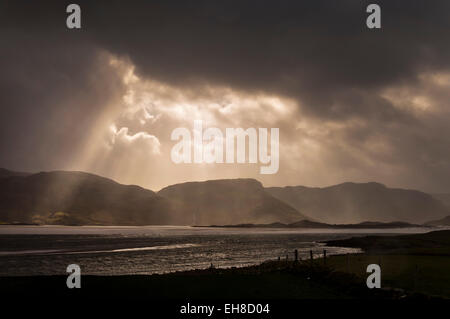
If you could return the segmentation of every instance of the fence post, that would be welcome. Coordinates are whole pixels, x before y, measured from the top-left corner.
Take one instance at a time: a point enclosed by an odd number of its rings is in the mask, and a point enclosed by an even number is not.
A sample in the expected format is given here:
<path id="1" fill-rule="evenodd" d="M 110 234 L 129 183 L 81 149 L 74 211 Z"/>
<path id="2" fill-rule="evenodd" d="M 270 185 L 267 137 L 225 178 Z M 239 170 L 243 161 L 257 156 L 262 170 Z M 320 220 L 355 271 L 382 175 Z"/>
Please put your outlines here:
<path id="1" fill-rule="evenodd" d="M 324 265 L 326 265 L 326 260 L 327 254 L 326 256 L 326 251 L 324 248 L 323 253 Z"/>
<path id="2" fill-rule="evenodd" d="M 294 253 L 295 257 L 295 262 L 298 262 L 298 249 L 295 249 Z"/>

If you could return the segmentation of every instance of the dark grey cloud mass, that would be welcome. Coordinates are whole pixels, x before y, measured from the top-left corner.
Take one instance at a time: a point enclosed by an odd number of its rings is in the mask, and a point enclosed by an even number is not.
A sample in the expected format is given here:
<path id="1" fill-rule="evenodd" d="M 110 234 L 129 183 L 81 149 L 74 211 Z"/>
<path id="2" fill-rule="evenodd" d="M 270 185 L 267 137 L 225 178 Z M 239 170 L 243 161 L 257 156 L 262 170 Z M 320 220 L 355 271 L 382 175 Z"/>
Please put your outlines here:
<path id="1" fill-rule="evenodd" d="M 89 131 L 105 105 L 123 95 L 125 90 L 120 78 L 101 61 L 105 52 L 130 61 L 140 77 L 153 79 L 175 87 L 201 89 L 205 84 L 223 86 L 247 92 L 272 94 L 291 98 L 298 102 L 299 117 L 346 127 L 323 143 L 333 155 L 333 168 L 345 170 L 368 157 L 381 166 L 361 166 L 357 176 L 397 185 L 436 191 L 450 191 L 450 149 L 448 87 L 433 87 L 430 82 L 433 75 L 444 76 L 450 72 L 450 1 L 322 1 L 166 1 L 74 1 L 82 7 L 82 29 L 68 31 L 65 26 L 65 9 L 69 1 L 5 1 L 0 4 L 0 102 L 1 108 L 0 131 L 0 166 L 29 170 L 63 168 L 72 155 L 71 151 L 84 144 Z M 382 7 L 382 30 L 368 30 L 365 25 L 367 4 L 376 2 Z M 433 106 L 433 112 L 421 113 L 408 106 L 414 94 L 425 95 Z M 295 127 L 298 117 L 285 124 L 290 139 L 296 139 Z"/>

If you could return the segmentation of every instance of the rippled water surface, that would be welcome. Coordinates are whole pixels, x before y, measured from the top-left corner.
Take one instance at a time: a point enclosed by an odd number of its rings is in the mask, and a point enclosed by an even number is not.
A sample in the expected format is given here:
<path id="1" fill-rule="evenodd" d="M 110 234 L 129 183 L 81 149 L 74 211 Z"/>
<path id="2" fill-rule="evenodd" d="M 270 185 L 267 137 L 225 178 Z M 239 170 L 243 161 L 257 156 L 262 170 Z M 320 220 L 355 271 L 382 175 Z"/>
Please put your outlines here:
<path id="1" fill-rule="evenodd" d="M 156 226 L 128 227 L 102 227 L 84 226 L 80 227 L 60 226 L 0 226 L 0 276 L 45 275 L 65 274 L 66 266 L 74 263 L 80 265 L 83 274 L 104 275 L 146 274 L 170 272 L 191 269 L 205 268 L 213 264 L 217 267 L 229 267 L 256 264 L 269 259 L 284 258 L 288 254 L 292 259 L 294 249 L 298 249 L 300 257 L 307 258 L 311 249 L 317 257 L 323 252 L 324 246 L 321 241 L 378 233 L 385 235 L 425 232 L 431 230 L 422 228 L 371 230 L 287 229 L 250 229 Z M 326 247 L 327 255 L 357 252 L 358 249 L 331 247 Z"/>

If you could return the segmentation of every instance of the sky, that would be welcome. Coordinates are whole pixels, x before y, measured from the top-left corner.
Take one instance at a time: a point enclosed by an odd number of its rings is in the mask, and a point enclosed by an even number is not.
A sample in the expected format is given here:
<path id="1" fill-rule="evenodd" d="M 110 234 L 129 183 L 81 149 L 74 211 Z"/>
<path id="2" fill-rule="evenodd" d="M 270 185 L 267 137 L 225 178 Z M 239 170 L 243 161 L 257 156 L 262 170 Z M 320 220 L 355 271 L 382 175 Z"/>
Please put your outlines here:
<path id="1" fill-rule="evenodd" d="M 125 184 L 136 184 L 154 190 L 179 182 L 224 178 L 256 178 L 266 186 L 303 185 L 321 187 L 348 181 L 360 182 L 375 181 L 394 187 L 417 189 L 437 193 L 450 192 L 450 1 L 360 1 L 352 0 L 330 1 L 170 1 L 20 1 L 0 1 L 0 167 L 21 171 L 81 170 L 105 176 Z M 177 164 L 171 160 L 171 151 L 176 142 L 170 139 L 172 131 L 180 126 L 192 130 L 194 120 L 202 120 L 205 127 L 225 128 L 279 128 L 279 169 L 276 174 L 260 174 L 260 164 L 203 163 Z M 381 6 L 381 29 L 368 29 L 366 7 L 373 2 Z M 81 6 L 81 29 L 68 29 L 66 8 L 72 2 Z"/>

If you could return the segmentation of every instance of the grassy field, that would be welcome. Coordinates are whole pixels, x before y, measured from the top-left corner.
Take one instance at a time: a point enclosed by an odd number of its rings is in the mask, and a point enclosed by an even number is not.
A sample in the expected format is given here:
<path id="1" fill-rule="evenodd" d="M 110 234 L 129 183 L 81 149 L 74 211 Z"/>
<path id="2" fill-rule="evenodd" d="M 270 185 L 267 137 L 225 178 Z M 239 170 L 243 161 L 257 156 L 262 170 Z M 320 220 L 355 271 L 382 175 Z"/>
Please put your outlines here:
<path id="1" fill-rule="evenodd" d="M 377 236 L 357 237 L 345 240 L 328 242 L 329 245 L 347 247 L 360 247 L 367 253 L 362 254 L 345 256 L 331 256 L 328 260 L 328 265 L 337 271 L 349 272 L 363 278 L 367 278 L 366 267 L 370 264 L 377 264 L 381 265 L 382 286 L 403 289 L 435 296 L 450 298 L 450 230 L 443 230 L 424 234 L 393 236 Z"/>
<path id="2" fill-rule="evenodd" d="M 354 274 L 362 278 L 367 278 L 368 274 L 366 271 L 368 264 L 379 264 L 381 267 L 381 283 L 384 288 L 388 287 L 405 289 L 406 290 L 440 297 L 450 298 L 450 256 L 410 255 L 395 255 L 397 254 L 374 255 L 358 254 L 360 255 L 338 256 L 333 256 L 328 258 L 327 262 L 329 266 L 338 271 L 347 272 Z"/>

